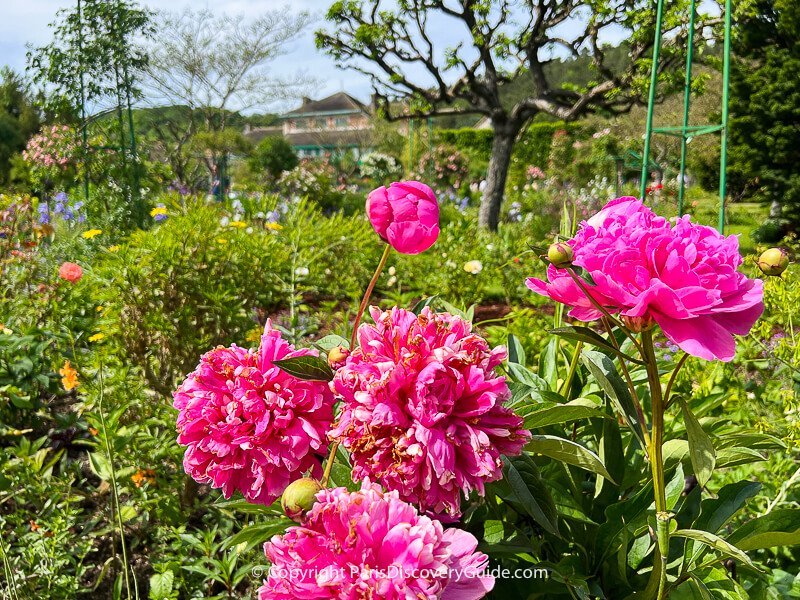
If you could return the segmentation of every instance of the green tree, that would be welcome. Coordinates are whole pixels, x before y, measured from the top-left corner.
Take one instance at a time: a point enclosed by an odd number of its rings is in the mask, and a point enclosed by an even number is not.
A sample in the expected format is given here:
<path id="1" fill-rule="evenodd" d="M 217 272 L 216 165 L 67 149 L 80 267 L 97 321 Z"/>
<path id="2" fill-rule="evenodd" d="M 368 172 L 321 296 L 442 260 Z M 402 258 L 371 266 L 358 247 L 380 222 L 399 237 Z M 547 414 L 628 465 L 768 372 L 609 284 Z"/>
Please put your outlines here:
<path id="1" fill-rule="evenodd" d="M 620 113 L 641 102 L 648 87 L 656 11 L 651 0 L 404 0 L 396 2 L 341 0 L 334 2 L 326 15 L 332 29 L 316 32 L 317 45 L 331 55 L 341 67 L 358 70 L 371 78 L 378 107 L 388 119 L 474 113 L 489 117 L 494 133 L 492 150 L 480 212 L 480 225 L 496 230 L 514 142 L 527 123 L 541 114 L 570 122 L 593 112 Z M 686 40 L 687 1 L 667 2 L 663 29 L 665 34 L 660 91 L 665 92 L 681 74 L 668 68 L 682 55 Z M 570 74 L 559 68 L 556 78 L 549 66 L 565 57 L 585 57 L 591 76 L 582 75 L 574 81 L 564 80 Z M 529 78 L 528 90 L 507 106 L 500 88 L 524 74 Z M 625 62 L 605 44 L 610 32 L 625 31 L 629 53 Z M 451 45 L 441 42 L 443 30 L 466 33 Z M 701 14 L 699 32 L 712 21 Z"/>
<path id="2" fill-rule="evenodd" d="M 733 46 L 737 56 L 732 73 L 730 110 L 731 122 L 729 173 L 732 194 L 766 202 L 777 202 L 783 209 L 783 214 L 796 227 L 800 222 L 800 147 L 797 142 L 800 131 L 800 43 L 797 33 L 800 28 L 800 5 L 794 0 L 756 0 L 748 6 L 737 28 Z"/>
<path id="3" fill-rule="evenodd" d="M 12 163 L 12 158 L 23 150 L 29 137 L 38 130 L 40 123 L 40 115 L 30 95 L 25 81 L 16 73 L 7 67 L 0 69 L 0 184 L 8 184 Z"/>
<path id="4" fill-rule="evenodd" d="M 248 161 L 249 168 L 256 174 L 266 173 L 271 181 L 276 180 L 285 171 L 293 169 L 298 163 L 298 157 L 293 147 L 284 137 L 270 136 L 262 140 L 258 143 Z"/>

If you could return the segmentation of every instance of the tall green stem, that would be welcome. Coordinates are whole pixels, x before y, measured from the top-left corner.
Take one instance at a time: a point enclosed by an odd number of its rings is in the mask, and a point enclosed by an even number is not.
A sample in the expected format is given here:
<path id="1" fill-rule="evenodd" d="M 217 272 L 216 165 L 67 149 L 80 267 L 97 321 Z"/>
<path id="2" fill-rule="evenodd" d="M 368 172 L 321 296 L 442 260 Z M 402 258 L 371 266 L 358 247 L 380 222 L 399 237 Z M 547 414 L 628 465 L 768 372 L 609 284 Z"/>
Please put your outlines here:
<path id="1" fill-rule="evenodd" d="M 366 289 L 354 321 L 353 326 L 350 343 L 350 350 L 355 348 L 358 326 L 371 296 L 378 279 L 384 268 L 391 252 L 391 245 L 387 244 L 377 267 Z M 335 459 L 336 453 L 338 449 L 339 443 L 334 441 L 331 446 L 326 464 L 321 481 L 323 487 L 327 486 Z"/>
<path id="2" fill-rule="evenodd" d="M 374 274 L 366 290 L 359 307 L 353 326 L 350 344 L 352 350 L 355 346 L 356 337 L 359 324 L 373 291 L 378 279 L 384 268 L 392 248 L 390 244 L 386 244 L 383 254 Z"/>
<path id="3" fill-rule="evenodd" d="M 652 330 L 642 332 L 642 345 L 651 396 L 652 417 L 651 422 L 651 435 L 649 453 L 653 480 L 656 512 L 656 536 L 660 559 L 659 584 L 656 599 L 661 600 L 665 597 L 665 591 L 667 580 L 667 569 L 669 546 L 669 524 L 670 518 L 666 498 L 665 481 L 662 448 L 664 432 L 664 409 L 661 383 L 653 345 Z"/>

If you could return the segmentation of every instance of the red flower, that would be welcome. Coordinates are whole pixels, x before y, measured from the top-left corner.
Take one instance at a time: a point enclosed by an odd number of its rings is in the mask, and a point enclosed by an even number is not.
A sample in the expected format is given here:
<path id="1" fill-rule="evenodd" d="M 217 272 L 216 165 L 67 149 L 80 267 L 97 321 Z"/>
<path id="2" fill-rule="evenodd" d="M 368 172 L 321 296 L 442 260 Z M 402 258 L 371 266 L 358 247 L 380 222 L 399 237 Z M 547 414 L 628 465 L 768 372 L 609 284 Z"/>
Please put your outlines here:
<path id="1" fill-rule="evenodd" d="M 82 268 L 77 264 L 70 262 L 64 262 L 59 269 L 59 277 L 71 283 L 76 283 L 82 278 L 83 274 Z"/>

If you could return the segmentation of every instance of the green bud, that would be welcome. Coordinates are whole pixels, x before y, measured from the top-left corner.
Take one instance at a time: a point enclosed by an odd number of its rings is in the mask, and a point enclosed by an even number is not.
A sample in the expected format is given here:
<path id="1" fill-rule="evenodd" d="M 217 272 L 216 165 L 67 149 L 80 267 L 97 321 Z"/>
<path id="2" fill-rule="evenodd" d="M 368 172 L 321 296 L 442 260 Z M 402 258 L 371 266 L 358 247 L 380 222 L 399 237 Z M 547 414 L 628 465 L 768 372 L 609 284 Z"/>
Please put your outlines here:
<path id="1" fill-rule="evenodd" d="M 789 260 L 787 252 L 781 248 L 770 248 L 761 254 L 757 262 L 759 268 L 766 276 L 779 276 L 786 270 L 789 264 Z"/>
<path id="2" fill-rule="evenodd" d="M 281 505 L 286 515 L 295 521 L 300 522 L 304 514 L 312 508 L 315 502 L 315 495 L 324 488 L 317 480 L 309 478 L 302 478 L 291 483 L 282 494 Z"/>
<path id="3" fill-rule="evenodd" d="M 557 268 L 565 268 L 571 266 L 574 255 L 573 249 L 567 244 L 563 242 L 556 242 L 548 247 L 547 259 Z"/>

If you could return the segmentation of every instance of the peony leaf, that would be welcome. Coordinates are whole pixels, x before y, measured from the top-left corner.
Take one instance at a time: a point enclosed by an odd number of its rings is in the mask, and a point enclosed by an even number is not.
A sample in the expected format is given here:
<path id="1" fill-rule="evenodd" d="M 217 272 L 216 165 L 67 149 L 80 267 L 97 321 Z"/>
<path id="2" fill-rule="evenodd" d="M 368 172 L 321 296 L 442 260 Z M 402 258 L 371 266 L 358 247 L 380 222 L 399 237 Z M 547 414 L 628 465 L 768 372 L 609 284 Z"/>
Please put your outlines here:
<path id="1" fill-rule="evenodd" d="M 743 550 L 755 550 L 779 546 L 788 546 L 800 544 L 800 509 L 779 509 L 749 521 L 738 527 L 729 538 L 730 542 L 735 544 Z"/>
<path id="2" fill-rule="evenodd" d="M 591 329 L 581 326 L 564 326 L 547 331 L 550 333 L 568 340 L 579 341 L 595 346 L 603 350 L 617 355 L 637 364 L 645 364 L 641 360 L 626 354 L 619 350 L 610 342 L 605 338 Z"/>
<path id="3" fill-rule="evenodd" d="M 525 419 L 524 429 L 532 429 L 579 420 L 591 418 L 612 418 L 599 409 L 595 403 L 590 400 L 579 398 L 568 403 L 551 405 L 531 404 L 521 407 L 515 411 Z"/>
<path id="4" fill-rule="evenodd" d="M 424 308 L 429 307 L 433 308 L 433 304 L 438 300 L 438 295 L 435 295 L 424 298 L 415 304 L 411 311 L 416 315 L 419 316 Z"/>
<path id="5" fill-rule="evenodd" d="M 286 359 L 273 361 L 273 364 L 290 375 L 302 380 L 317 381 L 331 381 L 334 375 L 333 371 L 323 358 L 315 356 L 306 355 Z"/>
<path id="6" fill-rule="evenodd" d="M 524 366 L 526 365 L 526 355 L 523 346 L 517 337 L 512 334 L 509 334 L 507 339 L 508 357 L 508 363 L 515 363 Z"/>
<path id="7" fill-rule="evenodd" d="M 706 545 L 715 550 L 725 555 L 740 561 L 755 569 L 760 570 L 751 560 L 744 551 L 714 534 L 704 531 L 692 529 L 678 529 L 670 534 L 674 537 L 682 537 L 696 541 Z"/>
<path id="8" fill-rule="evenodd" d="M 557 511 L 553 499 L 542 480 L 537 466 L 530 456 L 524 454 L 518 457 L 511 458 L 503 457 L 505 465 L 505 481 L 509 485 L 511 494 L 503 497 L 519 504 L 543 529 L 554 535 L 558 535 Z"/>
<path id="9" fill-rule="evenodd" d="M 684 400 L 681 398 L 681 408 L 688 436 L 690 459 L 699 484 L 704 489 L 713 472 L 716 464 L 716 452 L 710 439 Z"/>
<path id="10" fill-rule="evenodd" d="M 245 544 L 245 549 L 248 550 L 267 541 L 273 536 L 277 534 L 282 534 L 289 526 L 294 525 L 294 522 L 284 517 L 279 519 L 247 526 L 239 531 L 233 536 L 225 540 L 224 545 L 225 548 L 230 548 L 241 544 Z"/>
<path id="11" fill-rule="evenodd" d="M 350 345 L 349 341 L 342 337 L 334 334 L 331 334 L 323 337 L 315 342 L 314 346 L 326 353 L 330 352 L 331 350 L 340 346 L 349 349 Z"/>
<path id="12" fill-rule="evenodd" d="M 581 360 L 623 417 L 640 444 L 641 448 L 645 448 L 643 432 L 634 403 L 627 386 L 617 372 L 612 360 L 601 352 L 585 350 L 581 354 Z"/>
<path id="13" fill-rule="evenodd" d="M 613 482 L 613 478 L 609 474 L 600 458 L 592 451 L 573 441 L 549 435 L 533 435 L 531 441 L 525 446 L 527 451 L 545 455 L 558 461 L 570 464 L 597 474 Z"/>

